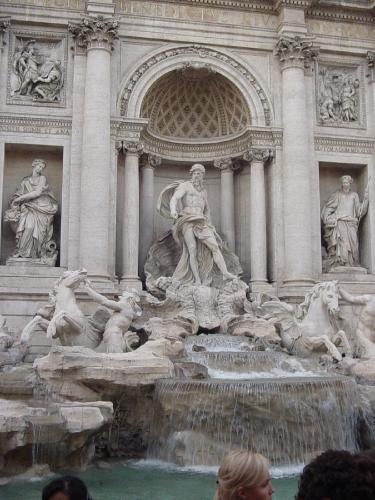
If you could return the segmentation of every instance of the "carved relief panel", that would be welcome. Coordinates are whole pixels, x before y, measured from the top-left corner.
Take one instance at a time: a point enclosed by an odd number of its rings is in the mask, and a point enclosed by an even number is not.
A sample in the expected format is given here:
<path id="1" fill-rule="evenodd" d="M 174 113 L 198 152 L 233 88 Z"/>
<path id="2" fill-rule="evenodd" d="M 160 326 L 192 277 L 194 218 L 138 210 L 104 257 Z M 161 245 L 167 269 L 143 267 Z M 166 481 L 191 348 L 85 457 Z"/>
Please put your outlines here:
<path id="1" fill-rule="evenodd" d="M 329 63 L 322 63 L 318 66 L 316 86 L 317 120 L 320 125 L 339 127 L 365 127 L 365 120 L 363 90 L 363 75 L 359 66 Z"/>
<path id="2" fill-rule="evenodd" d="M 26 31 L 12 32 L 9 55 L 8 74 L 7 104 L 16 104 L 44 105 L 61 107 L 65 105 L 65 85 L 66 51 L 66 38 L 63 34 L 55 33 L 38 33 Z"/>

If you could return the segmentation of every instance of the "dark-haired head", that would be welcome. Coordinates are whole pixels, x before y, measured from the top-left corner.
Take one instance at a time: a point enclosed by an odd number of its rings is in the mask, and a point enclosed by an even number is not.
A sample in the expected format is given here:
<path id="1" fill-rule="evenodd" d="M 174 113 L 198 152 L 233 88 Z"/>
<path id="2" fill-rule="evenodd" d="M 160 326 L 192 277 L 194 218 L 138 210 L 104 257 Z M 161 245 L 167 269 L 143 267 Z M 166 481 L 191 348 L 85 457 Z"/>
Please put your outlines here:
<path id="1" fill-rule="evenodd" d="M 87 488 L 84 482 L 80 479 L 76 477 L 72 476 L 64 476 L 53 480 L 44 487 L 42 494 L 42 500 L 91 500 L 91 497 L 89 496 Z"/>
<path id="2" fill-rule="evenodd" d="M 375 500 L 375 461 L 363 455 L 354 455 L 347 451 L 330 450 L 323 453 L 309 463 L 304 469 L 300 479 L 298 493 L 295 500 Z"/>

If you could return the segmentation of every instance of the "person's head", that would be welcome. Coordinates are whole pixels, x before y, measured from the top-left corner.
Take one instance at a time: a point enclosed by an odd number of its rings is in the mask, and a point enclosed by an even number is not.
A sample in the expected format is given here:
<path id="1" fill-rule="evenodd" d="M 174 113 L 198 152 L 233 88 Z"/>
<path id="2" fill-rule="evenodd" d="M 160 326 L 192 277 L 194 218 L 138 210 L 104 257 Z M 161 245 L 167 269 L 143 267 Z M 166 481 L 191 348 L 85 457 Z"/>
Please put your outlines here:
<path id="1" fill-rule="evenodd" d="M 375 497 L 375 461 L 363 455 L 354 455 L 347 451 L 339 450 L 330 450 L 323 453 L 309 463 L 304 469 L 300 478 L 298 492 L 295 500 L 373 500 Z"/>
<path id="2" fill-rule="evenodd" d="M 273 492 L 271 481 L 269 474 L 269 465 L 267 459 L 262 455 L 245 450 L 233 450 L 225 456 L 218 473 L 218 483 L 215 500 L 271 500 Z"/>
<path id="3" fill-rule="evenodd" d="M 32 163 L 32 168 L 34 173 L 40 174 L 46 166 L 46 162 L 44 160 L 40 159 L 34 159 Z"/>
<path id="4" fill-rule="evenodd" d="M 203 186 L 203 180 L 205 172 L 205 167 L 201 164 L 195 164 L 190 168 L 191 178 L 192 182 L 195 187 L 202 188 Z"/>
<path id="5" fill-rule="evenodd" d="M 92 500 L 89 494 L 86 486 L 84 482 L 78 478 L 73 476 L 65 476 L 53 480 L 45 486 L 42 492 L 42 500 Z"/>
<path id="6" fill-rule="evenodd" d="M 345 175 L 341 177 L 341 181 L 342 189 L 344 192 L 349 192 L 351 188 L 351 184 L 353 183 L 353 178 L 349 175 Z"/>

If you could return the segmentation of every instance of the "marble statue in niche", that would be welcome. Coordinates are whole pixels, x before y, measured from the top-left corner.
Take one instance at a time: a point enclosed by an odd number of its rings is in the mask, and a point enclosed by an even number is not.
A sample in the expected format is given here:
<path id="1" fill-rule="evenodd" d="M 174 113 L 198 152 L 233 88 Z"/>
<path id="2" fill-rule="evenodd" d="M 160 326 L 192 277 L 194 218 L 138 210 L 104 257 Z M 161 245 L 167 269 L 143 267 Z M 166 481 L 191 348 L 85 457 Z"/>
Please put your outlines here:
<path id="1" fill-rule="evenodd" d="M 7 263 L 11 264 L 21 260 L 33 264 L 55 265 L 57 256 L 56 244 L 53 238 L 53 220 L 58 208 L 58 203 L 48 184 L 43 172 L 46 167 L 46 162 L 41 159 L 35 159 L 32 163 L 32 174 L 21 181 L 10 201 L 10 208 L 5 211 L 4 221 L 9 223 L 16 236 L 16 248 L 12 256 Z"/>
<path id="2" fill-rule="evenodd" d="M 321 122 L 328 124 L 344 124 L 359 122 L 359 91 L 360 83 L 354 72 L 346 69 L 322 67 L 319 72 L 318 91 L 318 111 Z"/>
<path id="3" fill-rule="evenodd" d="M 216 265 L 224 280 L 235 279 L 236 275 L 229 272 L 221 250 L 222 241 L 211 222 L 206 190 L 203 183 L 205 168 L 200 164 L 196 164 L 191 167 L 191 181 L 178 181 L 171 184 L 162 191 L 158 203 L 158 209 L 161 215 L 174 219 L 174 223 L 172 231 L 173 237 L 182 250 L 179 261 L 173 274 L 173 278 L 184 283 L 192 283 L 196 285 L 210 285 L 212 281 L 212 274 L 213 266 Z"/>
<path id="4" fill-rule="evenodd" d="M 61 92 L 64 82 L 64 78 L 61 60 L 55 57 L 56 53 L 53 55 L 44 53 L 36 47 L 36 40 L 30 40 L 17 47 L 14 54 L 12 65 L 13 74 L 11 80 L 11 97 L 27 100 L 46 102 L 57 102 L 61 101 Z"/>
<path id="5" fill-rule="evenodd" d="M 360 202 L 358 194 L 350 189 L 353 181 L 351 175 L 345 175 L 341 177 L 341 187 L 331 195 L 323 207 L 321 215 L 323 227 L 323 235 L 327 251 L 327 256 L 324 262 L 324 271 L 331 271 L 340 266 L 349 267 L 360 267 L 359 256 L 358 228 L 361 220 L 367 213 L 368 205 L 368 187 L 366 188 L 362 202 Z"/>

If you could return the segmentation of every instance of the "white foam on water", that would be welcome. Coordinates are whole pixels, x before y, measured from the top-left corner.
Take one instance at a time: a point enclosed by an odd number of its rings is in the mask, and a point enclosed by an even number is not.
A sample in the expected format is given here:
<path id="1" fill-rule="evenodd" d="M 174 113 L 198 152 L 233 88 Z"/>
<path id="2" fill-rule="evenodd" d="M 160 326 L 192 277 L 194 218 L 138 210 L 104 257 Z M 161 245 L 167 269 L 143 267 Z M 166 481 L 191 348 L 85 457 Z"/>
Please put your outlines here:
<path id="1" fill-rule="evenodd" d="M 275 368 L 270 371 L 260 372 L 236 372 L 220 370 L 216 369 L 208 368 L 208 374 L 211 378 L 216 379 L 221 379 L 246 380 L 268 378 L 276 378 L 311 377 L 315 377 L 324 376 L 325 374 L 309 371 L 301 371 L 291 372 L 283 370 L 279 368 Z"/>
<path id="2" fill-rule="evenodd" d="M 189 466 L 182 466 L 172 463 L 159 460 L 150 460 L 141 460 L 128 463 L 125 465 L 137 468 L 157 469 L 167 471 L 179 473 L 191 473 L 211 475 L 216 475 L 218 472 L 219 466 L 205 466 L 201 465 Z M 301 463 L 302 464 L 296 464 L 280 466 L 274 466 L 270 468 L 270 473 L 271 477 L 276 479 L 296 476 L 300 474 L 305 464 Z"/>

